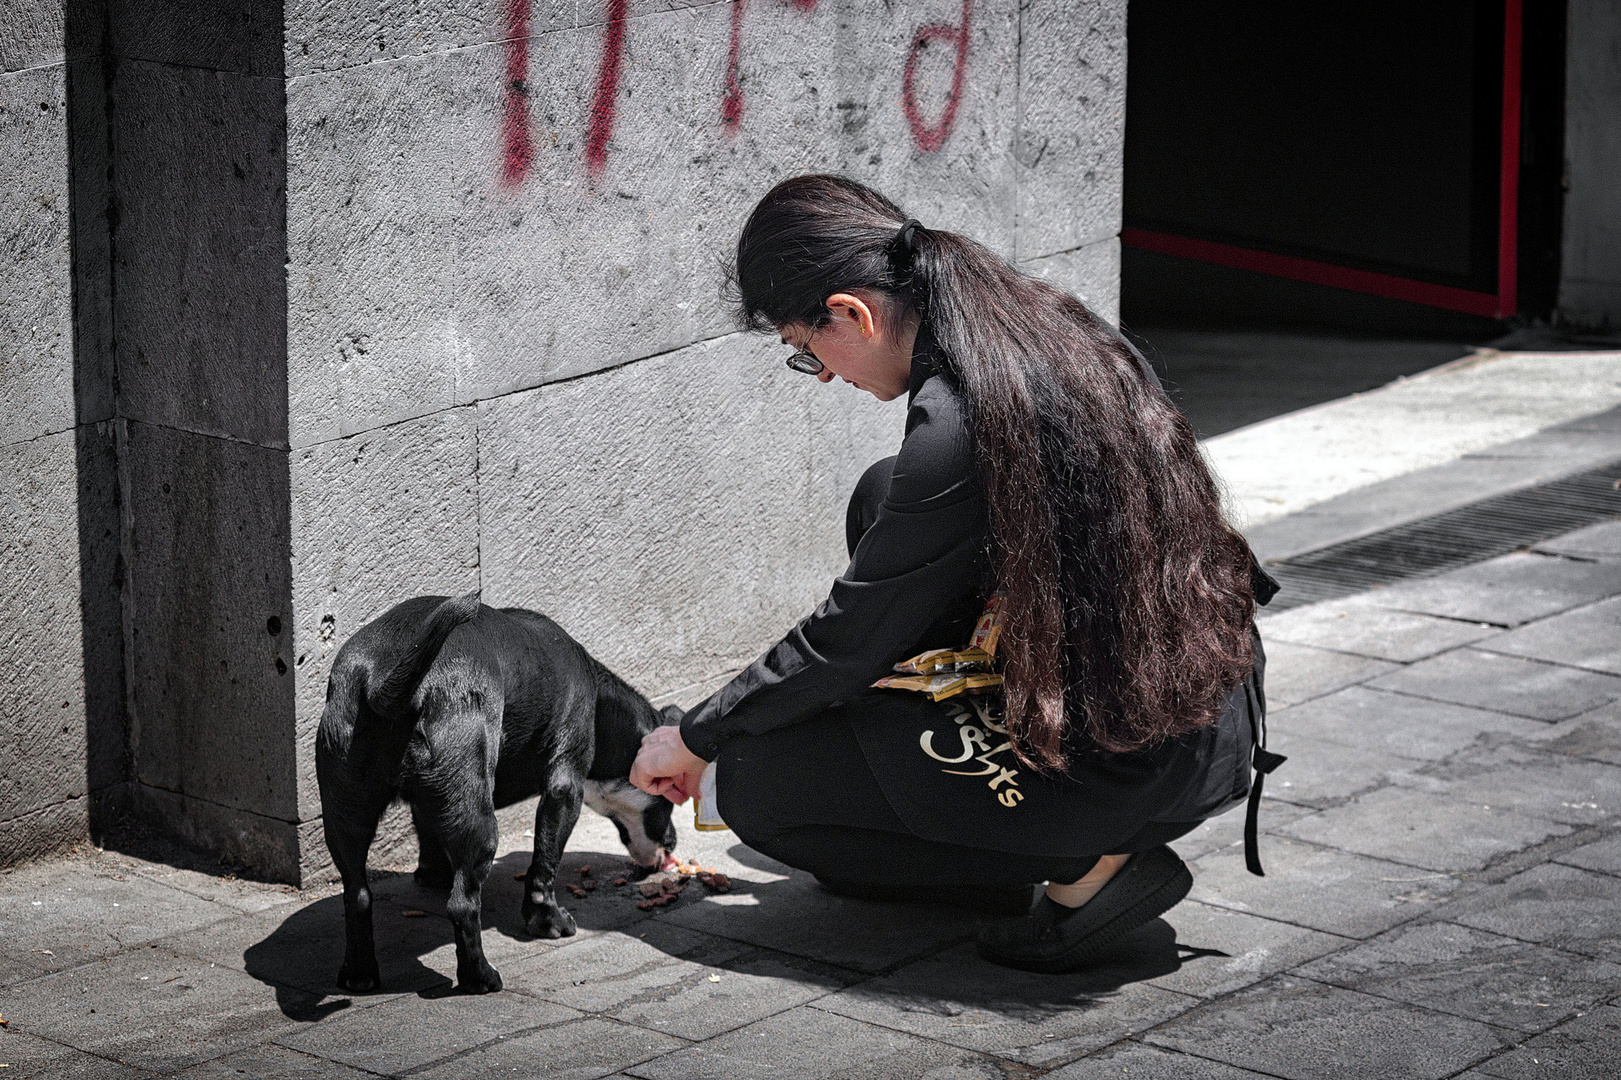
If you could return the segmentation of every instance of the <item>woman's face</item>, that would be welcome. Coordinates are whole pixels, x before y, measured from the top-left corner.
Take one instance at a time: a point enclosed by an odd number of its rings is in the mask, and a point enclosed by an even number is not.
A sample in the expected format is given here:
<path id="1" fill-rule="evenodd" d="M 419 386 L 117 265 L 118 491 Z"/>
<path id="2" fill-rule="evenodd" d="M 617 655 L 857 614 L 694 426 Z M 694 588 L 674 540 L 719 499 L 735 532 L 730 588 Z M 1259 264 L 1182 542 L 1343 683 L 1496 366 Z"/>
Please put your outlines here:
<path id="1" fill-rule="evenodd" d="M 823 371 L 815 377 L 824 384 L 836 377 L 887 402 L 907 393 L 910 380 L 912 350 L 917 330 L 917 318 L 884 321 L 885 306 L 853 294 L 839 293 L 827 298 L 831 321 L 814 329 L 795 323 L 780 328 L 782 341 L 793 348 L 808 351 L 822 363 Z"/>

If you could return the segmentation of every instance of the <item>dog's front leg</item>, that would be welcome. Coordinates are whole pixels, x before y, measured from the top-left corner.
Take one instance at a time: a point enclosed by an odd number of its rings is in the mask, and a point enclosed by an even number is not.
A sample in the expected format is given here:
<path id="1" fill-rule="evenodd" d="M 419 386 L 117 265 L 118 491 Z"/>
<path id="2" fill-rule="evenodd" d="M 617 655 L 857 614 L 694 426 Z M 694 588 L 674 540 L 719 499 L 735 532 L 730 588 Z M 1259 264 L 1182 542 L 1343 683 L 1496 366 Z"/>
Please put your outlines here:
<path id="1" fill-rule="evenodd" d="M 541 796 L 536 813 L 534 855 L 526 880 L 522 914 L 527 930 L 536 937 L 557 938 L 575 935 L 577 927 L 573 916 L 559 903 L 555 893 L 557 868 L 566 842 L 577 822 L 583 797 L 583 783 L 575 776 L 554 776 Z"/>

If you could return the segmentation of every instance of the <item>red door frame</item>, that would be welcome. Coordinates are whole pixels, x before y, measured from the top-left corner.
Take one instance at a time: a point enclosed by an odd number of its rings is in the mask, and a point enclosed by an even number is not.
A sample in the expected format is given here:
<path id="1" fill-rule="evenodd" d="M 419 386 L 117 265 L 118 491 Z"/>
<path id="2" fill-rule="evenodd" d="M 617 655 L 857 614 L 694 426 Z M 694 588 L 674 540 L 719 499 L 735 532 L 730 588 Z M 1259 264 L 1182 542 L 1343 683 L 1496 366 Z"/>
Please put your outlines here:
<path id="1" fill-rule="evenodd" d="M 1208 263 L 1493 318 L 1509 318 L 1517 311 L 1517 218 L 1520 128 L 1522 0 L 1505 0 L 1503 65 L 1497 291 L 1492 293 L 1456 288 L 1393 275 L 1360 270 L 1320 261 L 1130 227 L 1122 229 L 1121 240 L 1128 246 Z"/>

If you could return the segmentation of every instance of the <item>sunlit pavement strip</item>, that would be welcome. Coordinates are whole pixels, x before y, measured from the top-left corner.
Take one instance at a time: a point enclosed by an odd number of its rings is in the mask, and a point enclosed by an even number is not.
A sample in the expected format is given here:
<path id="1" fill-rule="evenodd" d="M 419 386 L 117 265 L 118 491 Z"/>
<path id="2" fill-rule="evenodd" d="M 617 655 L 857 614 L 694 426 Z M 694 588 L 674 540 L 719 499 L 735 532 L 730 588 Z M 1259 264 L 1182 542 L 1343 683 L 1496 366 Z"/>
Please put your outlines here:
<path id="1" fill-rule="evenodd" d="M 485 946 L 507 989 L 483 998 L 450 993 L 455 958 L 442 895 L 419 889 L 400 865 L 377 877 L 375 914 L 385 993 L 362 998 L 332 992 L 342 946 L 342 900 L 331 886 L 296 892 L 94 851 L 0 875 L 0 1077 L 438 1077 L 531 1076 L 678 1078 L 1180 1078 L 1609 1077 L 1621 1053 L 1621 522 L 1610 522 L 1457 572 L 1261 618 L 1269 655 L 1272 747 L 1290 759 L 1269 781 L 1262 811 L 1264 879 L 1244 871 L 1240 813 L 1205 824 L 1176 845 L 1196 873 L 1193 894 L 1092 971 L 1038 977 L 984 965 L 968 944 L 976 921 L 946 908 L 844 901 L 719 833 L 682 832 L 680 853 L 731 876 L 735 891 L 712 895 L 693 883 L 671 908 L 641 912 L 634 889 L 611 885 L 625 861 L 611 825 L 587 811 L 562 863 L 564 881 L 590 865 L 598 888 L 569 902 L 581 933 L 560 943 L 528 940 L 517 915 L 528 841 L 514 825 L 485 888 Z M 1254 532 L 1366 527 L 1545 468 L 1550 445 L 1601 454 L 1609 422 L 1524 440 L 1477 451 L 1484 473 L 1463 459 L 1384 480 L 1385 502 L 1344 493 Z M 1594 373 L 1597 360 L 1553 358 Z"/>
<path id="2" fill-rule="evenodd" d="M 1250 529 L 1370 484 L 1440 464 L 1621 404 L 1621 351 L 1530 353 L 1481 350 L 1471 356 L 1372 391 L 1287 414 L 1209 439 L 1203 445 L 1214 470 L 1227 489 L 1232 515 L 1241 526 Z"/>

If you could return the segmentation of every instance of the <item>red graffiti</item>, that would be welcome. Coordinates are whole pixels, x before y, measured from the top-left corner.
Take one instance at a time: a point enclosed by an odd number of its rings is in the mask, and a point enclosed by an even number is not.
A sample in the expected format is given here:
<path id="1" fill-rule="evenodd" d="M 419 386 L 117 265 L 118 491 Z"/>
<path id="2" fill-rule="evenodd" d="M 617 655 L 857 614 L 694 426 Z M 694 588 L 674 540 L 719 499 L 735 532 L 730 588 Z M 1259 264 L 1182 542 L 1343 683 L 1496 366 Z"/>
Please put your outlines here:
<path id="1" fill-rule="evenodd" d="M 527 80 L 529 55 L 530 0 L 506 0 L 505 11 L 507 28 L 506 79 L 503 124 L 503 181 L 508 187 L 521 183 L 527 175 L 533 162 L 534 150 L 531 133 L 529 95 Z"/>
<path id="2" fill-rule="evenodd" d="M 738 74 L 741 46 L 741 34 L 746 0 L 732 0 L 729 47 L 725 89 L 723 94 L 721 114 L 723 127 L 728 134 L 735 134 L 741 124 L 743 113 L 743 94 Z M 814 10 L 818 0 L 787 0 L 793 7 L 806 12 Z"/>
<path id="3" fill-rule="evenodd" d="M 726 84 L 723 96 L 721 113 L 723 126 L 728 134 L 735 134 L 741 123 L 743 112 L 743 93 L 738 77 L 738 69 L 741 45 L 741 34 L 746 0 L 732 0 L 728 60 L 726 74 Z"/>
<path id="4" fill-rule="evenodd" d="M 960 27 L 942 23 L 928 24 L 918 29 L 909 50 L 903 74 L 903 109 L 918 147 L 927 153 L 939 150 L 953 127 L 960 102 L 966 69 L 970 35 L 971 0 L 963 0 Z M 934 41 L 955 43 L 956 55 L 951 85 L 939 122 L 931 125 L 924 120 L 915 93 L 915 68 L 924 48 Z"/>
<path id="5" fill-rule="evenodd" d="M 593 180 L 599 177 L 607 161 L 607 145 L 612 134 L 618 89 L 622 70 L 628 0 L 608 0 L 608 17 L 603 40 L 603 57 L 591 106 L 585 154 L 588 173 Z"/>

